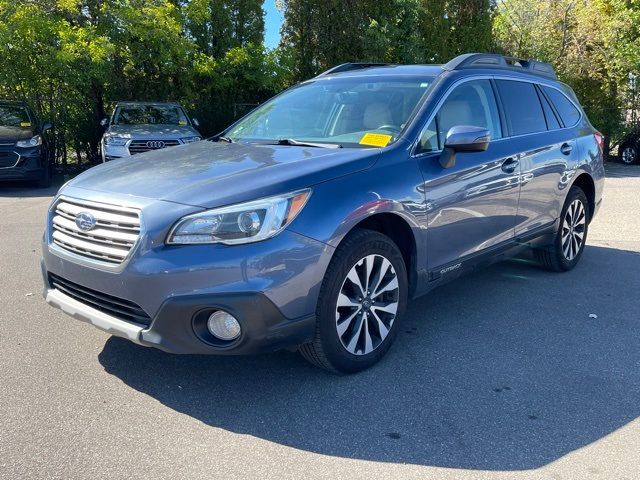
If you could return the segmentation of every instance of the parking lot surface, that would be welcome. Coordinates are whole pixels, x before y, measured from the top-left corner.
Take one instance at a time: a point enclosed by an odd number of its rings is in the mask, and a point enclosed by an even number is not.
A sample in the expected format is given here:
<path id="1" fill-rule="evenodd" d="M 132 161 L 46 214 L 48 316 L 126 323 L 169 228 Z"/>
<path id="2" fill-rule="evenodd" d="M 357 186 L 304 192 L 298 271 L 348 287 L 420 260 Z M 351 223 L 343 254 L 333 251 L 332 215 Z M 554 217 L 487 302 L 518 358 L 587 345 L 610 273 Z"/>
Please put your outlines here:
<path id="1" fill-rule="evenodd" d="M 509 261 L 451 283 L 412 303 L 397 342 L 381 364 L 359 375 L 338 377 L 309 366 L 296 353 L 284 352 L 254 357 L 174 356 L 116 339 L 47 306 L 41 296 L 40 243 L 47 206 L 56 189 L 45 191 L 0 184 L 0 479 L 168 478 L 389 479 L 636 479 L 640 477 L 640 168 L 609 164 L 603 208 L 590 228 L 588 246 L 577 269 L 567 274 L 546 273 L 526 258 Z"/>

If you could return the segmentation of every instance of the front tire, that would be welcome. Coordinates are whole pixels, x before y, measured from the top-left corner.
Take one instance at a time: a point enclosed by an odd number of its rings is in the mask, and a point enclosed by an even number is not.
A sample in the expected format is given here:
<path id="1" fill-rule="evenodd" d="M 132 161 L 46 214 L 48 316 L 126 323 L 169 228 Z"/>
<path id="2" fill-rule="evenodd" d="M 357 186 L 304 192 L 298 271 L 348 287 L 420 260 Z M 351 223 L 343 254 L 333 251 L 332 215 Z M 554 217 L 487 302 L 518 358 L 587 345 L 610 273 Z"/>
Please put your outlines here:
<path id="1" fill-rule="evenodd" d="M 316 331 L 313 341 L 300 347 L 300 351 L 304 358 L 318 367 L 337 373 L 354 373 L 368 368 L 376 363 L 386 354 L 397 334 L 402 316 L 406 307 L 408 288 L 406 267 L 401 252 L 392 240 L 377 232 L 363 229 L 352 232 L 336 250 L 324 277 L 316 311 Z"/>
<path id="2" fill-rule="evenodd" d="M 574 186 L 570 190 L 561 214 L 559 228 L 552 245 L 546 248 L 535 250 L 536 257 L 542 266 L 550 271 L 561 272 L 569 271 L 575 267 L 581 258 L 586 242 L 588 231 L 590 215 L 589 204 L 586 196 L 581 188 Z"/>

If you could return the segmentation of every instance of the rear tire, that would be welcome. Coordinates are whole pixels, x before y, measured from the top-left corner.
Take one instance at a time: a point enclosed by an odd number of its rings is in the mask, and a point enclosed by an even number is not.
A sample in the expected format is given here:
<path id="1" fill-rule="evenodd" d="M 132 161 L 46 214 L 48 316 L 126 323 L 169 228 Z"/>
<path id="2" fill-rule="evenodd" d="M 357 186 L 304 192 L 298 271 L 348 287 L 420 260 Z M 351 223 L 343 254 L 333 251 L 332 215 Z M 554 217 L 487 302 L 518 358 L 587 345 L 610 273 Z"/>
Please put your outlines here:
<path id="1" fill-rule="evenodd" d="M 401 252 L 393 241 L 384 235 L 374 231 L 363 229 L 352 232 L 337 249 L 329 265 L 322 284 L 316 311 L 316 331 L 313 341 L 300 347 L 299 351 L 306 360 L 323 369 L 339 374 L 354 373 L 368 368 L 377 362 L 386 354 L 397 334 L 402 316 L 406 307 L 408 288 L 406 267 Z"/>
<path id="2" fill-rule="evenodd" d="M 637 145 L 633 144 L 627 144 L 620 147 L 620 153 L 619 157 L 621 162 L 628 165 L 634 164 L 638 162 L 639 158 L 639 154 Z"/>
<path id="3" fill-rule="evenodd" d="M 548 270 L 556 272 L 564 272 L 573 269 L 581 258 L 586 243 L 590 216 L 589 205 L 586 195 L 580 187 L 573 186 L 570 190 L 561 213 L 559 228 L 552 245 L 534 251 L 536 257 L 540 264 Z"/>

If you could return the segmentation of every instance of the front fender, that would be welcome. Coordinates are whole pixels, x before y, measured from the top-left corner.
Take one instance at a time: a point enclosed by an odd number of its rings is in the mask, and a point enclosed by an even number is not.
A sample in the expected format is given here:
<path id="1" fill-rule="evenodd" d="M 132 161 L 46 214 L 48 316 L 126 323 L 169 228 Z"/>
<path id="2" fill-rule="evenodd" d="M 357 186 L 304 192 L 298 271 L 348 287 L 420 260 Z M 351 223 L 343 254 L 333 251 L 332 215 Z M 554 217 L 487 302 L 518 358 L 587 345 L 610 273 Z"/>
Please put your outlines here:
<path id="1" fill-rule="evenodd" d="M 423 181 L 422 176 L 414 159 L 390 152 L 369 169 L 322 183 L 313 187 L 313 193 L 303 211 L 289 227 L 293 231 L 335 247 L 339 245 L 346 235 L 363 221 L 375 215 L 384 214 L 396 215 L 408 224 L 413 234 L 416 246 L 416 265 L 419 269 L 426 267 L 426 251 L 425 236 L 421 234 L 426 227 L 426 203 L 423 191 Z"/>

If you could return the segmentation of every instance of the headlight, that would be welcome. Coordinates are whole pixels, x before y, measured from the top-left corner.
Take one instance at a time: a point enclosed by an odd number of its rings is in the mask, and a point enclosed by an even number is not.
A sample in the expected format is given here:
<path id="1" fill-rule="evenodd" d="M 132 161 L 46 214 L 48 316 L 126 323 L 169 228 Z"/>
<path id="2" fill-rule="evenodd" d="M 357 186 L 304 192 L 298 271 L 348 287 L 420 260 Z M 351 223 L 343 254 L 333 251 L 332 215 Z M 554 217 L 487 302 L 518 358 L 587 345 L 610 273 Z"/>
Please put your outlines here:
<path id="1" fill-rule="evenodd" d="M 38 146 L 42 144 L 42 138 L 40 135 L 36 135 L 28 140 L 19 141 L 16 143 L 16 147 L 27 148 Z"/>
<path id="2" fill-rule="evenodd" d="M 198 136 L 193 136 L 189 137 L 181 138 L 182 142 L 185 144 L 196 142 L 202 140 L 202 137 Z"/>
<path id="3" fill-rule="evenodd" d="M 297 215 L 305 205 L 311 193 L 311 189 L 307 189 L 287 194 L 211 210 L 187 216 L 181 219 L 173 228 L 168 236 L 167 243 L 172 244 L 205 244 L 220 243 L 231 245 L 257 242 L 274 236 L 284 229 Z"/>
<path id="4" fill-rule="evenodd" d="M 116 136 L 109 135 L 104 137 L 104 143 L 105 145 L 118 146 L 123 146 L 127 144 L 128 139 L 124 137 Z"/>

